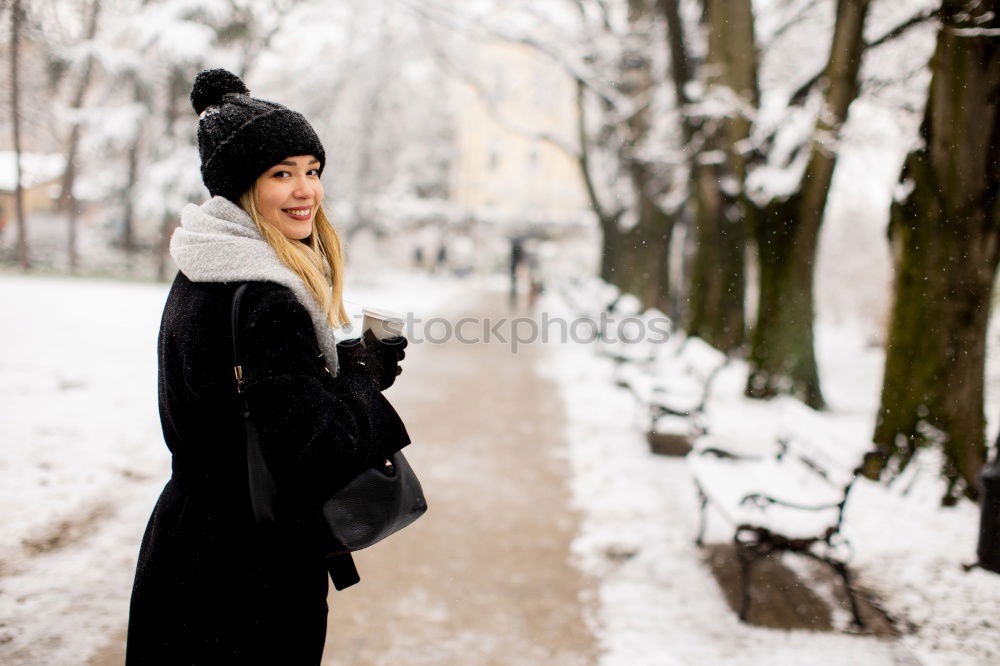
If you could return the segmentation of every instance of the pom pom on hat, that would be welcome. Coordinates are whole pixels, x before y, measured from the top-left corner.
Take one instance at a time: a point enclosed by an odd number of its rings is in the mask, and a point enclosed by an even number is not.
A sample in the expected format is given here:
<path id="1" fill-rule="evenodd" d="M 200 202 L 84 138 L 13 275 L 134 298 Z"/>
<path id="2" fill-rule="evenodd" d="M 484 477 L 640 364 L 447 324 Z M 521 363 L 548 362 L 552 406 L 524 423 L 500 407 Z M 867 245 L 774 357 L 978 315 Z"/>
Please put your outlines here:
<path id="1" fill-rule="evenodd" d="M 249 90 L 241 79 L 234 74 L 224 69 L 219 69 L 204 70 L 196 76 L 190 96 L 191 102 L 196 114 L 200 115 L 207 107 L 221 105 L 223 95 L 228 93 L 243 94 L 249 94 Z"/>

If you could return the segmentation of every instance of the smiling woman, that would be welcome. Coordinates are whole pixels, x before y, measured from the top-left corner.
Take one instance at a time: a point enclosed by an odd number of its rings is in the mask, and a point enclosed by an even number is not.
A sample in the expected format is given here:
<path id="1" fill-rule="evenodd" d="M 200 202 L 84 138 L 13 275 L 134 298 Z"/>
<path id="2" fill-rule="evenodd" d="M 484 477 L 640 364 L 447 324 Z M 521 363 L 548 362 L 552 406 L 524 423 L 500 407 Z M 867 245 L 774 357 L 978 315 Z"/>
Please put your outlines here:
<path id="1" fill-rule="evenodd" d="M 279 104 L 251 97 L 241 79 L 222 69 L 199 73 L 190 97 L 199 119 L 198 137 L 203 181 L 212 197 L 203 204 L 186 206 L 170 244 L 171 254 L 179 268 L 163 311 L 158 345 L 159 411 L 164 438 L 172 456 L 172 475 L 154 507 L 140 549 L 130 609 L 126 661 L 128 665 L 320 664 L 326 631 L 328 576 L 339 589 L 359 581 L 349 555 L 330 560 L 323 504 L 356 476 L 393 455 L 409 442 L 404 424 L 381 392 L 394 383 L 405 344 L 403 337 L 354 345 L 340 357 L 334 329 L 349 322 L 342 302 L 343 260 L 339 236 L 323 211 L 322 173 L 326 152 L 306 118 Z M 248 493 L 248 436 L 252 431 L 273 481 L 278 500 L 273 525 L 258 525 Z M 234 381 L 234 340 L 239 339 L 240 371 Z M 243 285 L 237 318 L 231 318 L 235 293 Z M 252 428 L 244 429 L 244 411 L 253 415 Z"/>

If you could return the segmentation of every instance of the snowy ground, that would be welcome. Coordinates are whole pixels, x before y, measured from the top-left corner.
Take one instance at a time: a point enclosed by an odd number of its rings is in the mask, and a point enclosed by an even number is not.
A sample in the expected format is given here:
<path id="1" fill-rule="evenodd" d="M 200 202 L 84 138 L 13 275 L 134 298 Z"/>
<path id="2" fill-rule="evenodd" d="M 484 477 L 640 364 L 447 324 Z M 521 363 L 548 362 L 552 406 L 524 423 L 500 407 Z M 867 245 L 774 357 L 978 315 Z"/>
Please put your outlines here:
<path id="1" fill-rule="evenodd" d="M 887 664 L 964 665 L 1000 663 L 1000 649 L 995 640 L 1000 604 L 1000 576 L 980 570 L 963 571 L 962 564 L 974 561 L 979 512 L 969 501 L 947 510 L 940 507 L 943 486 L 937 478 L 938 463 L 928 454 L 891 490 L 863 479 L 855 485 L 848 506 L 843 529 L 856 551 L 851 563 L 862 585 L 875 592 L 906 635 L 898 641 L 842 633 L 770 630 L 739 624 L 693 542 L 699 525 L 696 492 L 684 459 L 653 456 L 638 425 L 636 402 L 629 393 L 614 386 L 612 361 L 579 344 L 557 347 L 544 371 L 559 384 L 568 413 L 568 438 L 574 473 L 574 499 L 584 518 L 581 532 L 573 552 L 583 569 L 599 579 L 599 617 L 594 620 L 607 666 L 686 664 Z M 830 412 L 819 416 L 791 400 L 749 401 L 741 396 L 747 372 L 742 362 L 729 366 L 717 380 L 707 412 L 709 430 L 732 443 L 765 442 L 779 421 L 806 421 L 842 451 L 866 451 L 878 402 L 882 352 L 866 344 L 866 335 L 857 328 L 818 326 L 818 355 Z M 708 541 L 726 542 L 731 537 L 710 514 Z M 545 309 L 551 312 L 567 306 L 550 298 Z M 834 623 L 845 627 L 849 617 L 841 610 Z M 991 363 L 991 386 L 998 384 L 995 363 Z M 795 555 L 783 558 L 790 567 L 797 566 Z"/>
<path id="2" fill-rule="evenodd" d="M 693 543 L 697 515 L 694 489 L 683 461 L 652 457 L 638 427 L 634 400 L 611 382 L 611 367 L 587 345 L 553 345 L 544 371 L 558 382 L 566 406 L 575 501 L 584 520 L 572 554 L 575 562 L 599 581 L 597 612 L 591 624 L 603 650 L 604 666 L 694 664 L 992 664 L 1000 661 L 995 635 L 1000 609 L 1000 576 L 979 571 L 964 573 L 959 565 L 974 559 L 978 510 L 968 503 L 941 510 L 934 460 L 908 482 L 909 494 L 864 482 L 853 492 L 845 528 L 857 551 L 852 562 L 864 585 L 879 593 L 892 616 L 915 629 L 898 642 L 834 633 L 772 631 L 738 623 Z M 0 275 L 0 401 L 0 509 L 6 519 L 0 537 L 0 664 L 82 664 L 93 651 L 122 631 L 139 537 L 170 466 L 155 411 L 155 341 L 166 285 Z M 819 327 L 819 353 L 831 413 L 820 417 L 835 440 L 863 450 L 870 434 L 882 357 L 859 330 Z M 412 313 L 426 320 L 468 283 L 416 275 L 389 276 L 377 281 L 352 284 L 345 294 L 352 312 L 370 304 Z M 750 403 L 739 397 L 745 370 L 736 363 L 720 378 L 708 413 L 714 431 L 743 431 L 798 412 L 786 402 Z M 991 358 L 991 397 L 996 398 L 999 373 Z M 545 308 L 557 315 L 561 306 L 551 299 Z"/>
<path id="3" fill-rule="evenodd" d="M 6 666 L 85 663 L 91 653 L 123 630 L 139 541 L 153 505 L 169 473 L 169 457 L 162 439 L 156 404 L 156 336 L 168 285 L 82 279 L 25 277 L 0 274 L 0 309 L 5 324 L 0 329 L 0 509 L 5 524 L 0 534 L 0 662 Z M 363 305 L 375 305 L 429 317 L 458 285 L 412 274 L 401 280 L 387 274 L 381 283 L 357 281 L 344 291 L 349 311 L 355 315 Z"/>

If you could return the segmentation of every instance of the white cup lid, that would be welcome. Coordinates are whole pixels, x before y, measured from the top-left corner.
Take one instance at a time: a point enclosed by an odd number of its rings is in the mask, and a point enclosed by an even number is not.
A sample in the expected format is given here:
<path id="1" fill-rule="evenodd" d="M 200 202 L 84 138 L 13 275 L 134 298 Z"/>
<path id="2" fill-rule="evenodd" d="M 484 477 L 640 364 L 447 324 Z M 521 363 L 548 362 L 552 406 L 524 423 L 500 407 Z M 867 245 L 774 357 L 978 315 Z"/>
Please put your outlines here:
<path id="1" fill-rule="evenodd" d="M 362 309 L 362 315 L 369 316 L 391 322 L 404 322 L 405 320 L 403 315 L 399 313 L 383 309 L 364 307 Z"/>

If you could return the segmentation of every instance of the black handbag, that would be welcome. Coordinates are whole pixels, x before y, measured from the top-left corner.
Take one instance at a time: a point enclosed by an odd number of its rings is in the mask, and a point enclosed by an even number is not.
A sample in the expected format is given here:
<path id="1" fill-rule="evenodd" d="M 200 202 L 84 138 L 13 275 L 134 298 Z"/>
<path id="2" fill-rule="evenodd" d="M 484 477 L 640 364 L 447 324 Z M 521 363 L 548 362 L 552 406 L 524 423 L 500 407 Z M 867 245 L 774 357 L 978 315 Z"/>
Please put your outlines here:
<path id="1" fill-rule="evenodd" d="M 409 525 L 426 512 L 427 506 L 420 483 L 402 452 L 397 451 L 391 457 L 359 474 L 323 504 L 323 514 L 328 530 L 328 567 L 336 588 L 340 590 L 360 581 L 350 553 L 370 546 Z M 247 462 L 252 511 L 258 524 L 269 525 L 275 522 L 277 499 L 276 485 L 260 449 L 257 430 L 251 418 L 243 386 L 244 380 L 238 345 L 238 322 L 240 298 L 248 285 L 242 283 L 233 295 L 231 320 L 235 377 L 244 419 L 247 445 Z"/>

